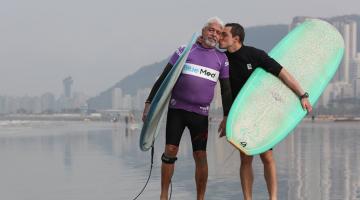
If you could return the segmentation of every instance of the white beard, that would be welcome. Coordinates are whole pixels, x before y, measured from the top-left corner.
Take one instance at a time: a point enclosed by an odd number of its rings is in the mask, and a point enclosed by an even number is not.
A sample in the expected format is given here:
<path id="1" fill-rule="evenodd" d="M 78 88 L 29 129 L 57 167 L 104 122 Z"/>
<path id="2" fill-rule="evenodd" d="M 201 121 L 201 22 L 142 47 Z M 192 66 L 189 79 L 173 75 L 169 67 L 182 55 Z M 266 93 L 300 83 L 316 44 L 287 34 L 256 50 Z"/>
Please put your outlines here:
<path id="1" fill-rule="evenodd" d="M 204 40 L 205 44 L 211 47 L 216 47 L 217 43 L 215 40 L 205 37 L 204 36 Z"/>

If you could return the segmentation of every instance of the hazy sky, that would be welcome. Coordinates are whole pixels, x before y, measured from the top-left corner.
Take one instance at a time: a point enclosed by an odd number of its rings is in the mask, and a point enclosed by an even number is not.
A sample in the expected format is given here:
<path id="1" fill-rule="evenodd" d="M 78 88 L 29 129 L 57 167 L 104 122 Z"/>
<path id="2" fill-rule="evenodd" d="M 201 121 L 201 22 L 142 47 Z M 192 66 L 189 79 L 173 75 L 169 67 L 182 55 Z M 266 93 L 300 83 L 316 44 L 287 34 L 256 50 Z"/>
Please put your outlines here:
<path id="1" fill-rule="evenodd" d="M 286 0 L 254 0 L 250 1 L 232 0 L 226 1 L 198 0 L 184 0 L 178 1 L 164 0 L 10 0 L 0 0 L 0 95 L 40 95 L 46 92 L 52 92 L 59 96 L 62 92 L 62 79 L 70 75 L 74 78 L 73 90 L 83 92 L 89 95 L 95 95 L 111 86 L 124 77 L 136 71 L 141 66 L 159 61 L 170 55 L 176 47 L 187 42 L 193 32 L 199 31 L 208 18 L 217 15 L 226 22 L 240 22 L 246 27 L 273 24 L 289 24 L 294 16 L 303 15 L 315 17 L 328 17 L 351 14 L 360 14 L 360 0 L 301 0 L 296 1 Z"/>

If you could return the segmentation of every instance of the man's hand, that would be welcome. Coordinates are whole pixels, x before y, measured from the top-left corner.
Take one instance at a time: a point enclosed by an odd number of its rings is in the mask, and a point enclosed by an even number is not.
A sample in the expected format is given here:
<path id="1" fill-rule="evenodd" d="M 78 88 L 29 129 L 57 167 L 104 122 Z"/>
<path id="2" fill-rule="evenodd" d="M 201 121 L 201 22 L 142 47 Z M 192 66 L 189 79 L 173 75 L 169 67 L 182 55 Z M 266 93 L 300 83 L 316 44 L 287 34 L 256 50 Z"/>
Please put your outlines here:
<path id="1" fill-rule="evenodd" d="M 147 116 L 150 108 L 150 103 L 145 103 L 144 111 L 143 112 L 142 121 L 145 122 Z"/>
<path id="2" fill-rule="evenodd" d="M 204 41 L 204 40 L 202 36 L 198 36 L 197 41 L 199 43 L 203 43 Z"/>
<path id="3" fill-rule="evenodd" d="M 302 98 L 301 100 L 301 104 L 304 110 L 308 110 L 307 111 L 309 114 L 312 110 L 312 107 L 308 99 L 309 98 Z"/>
<path id="4" fill-rule="evenodd" d="M 224 117 L 219 126 L 218 130 L 219 134 L 220 132 L 219 137 L 222 137 L 226 135 L 226 126 L 227 116 L 224 116 Z"/>

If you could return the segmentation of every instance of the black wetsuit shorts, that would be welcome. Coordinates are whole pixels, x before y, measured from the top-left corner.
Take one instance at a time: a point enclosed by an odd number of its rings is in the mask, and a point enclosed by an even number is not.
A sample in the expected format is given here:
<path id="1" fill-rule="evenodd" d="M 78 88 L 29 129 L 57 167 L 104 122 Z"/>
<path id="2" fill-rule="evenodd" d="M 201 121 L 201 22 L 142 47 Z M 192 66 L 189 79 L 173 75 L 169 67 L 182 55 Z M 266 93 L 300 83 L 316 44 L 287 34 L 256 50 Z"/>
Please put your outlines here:
<path id="1" fill-rule="evenodd" d="M 166 131 L 166 144 L 170 144 L 172 145 L 179 146 L 181 138 L 185 128 L 186 127 L 189 129 L 191 137 L 193 151 L 206 151 L 207 140 L 208 136 L 208 116 L 201 115 L 196 113 L 187 111 L 180 109 L 175 109 L 169 108 L 167 116 Z"/>

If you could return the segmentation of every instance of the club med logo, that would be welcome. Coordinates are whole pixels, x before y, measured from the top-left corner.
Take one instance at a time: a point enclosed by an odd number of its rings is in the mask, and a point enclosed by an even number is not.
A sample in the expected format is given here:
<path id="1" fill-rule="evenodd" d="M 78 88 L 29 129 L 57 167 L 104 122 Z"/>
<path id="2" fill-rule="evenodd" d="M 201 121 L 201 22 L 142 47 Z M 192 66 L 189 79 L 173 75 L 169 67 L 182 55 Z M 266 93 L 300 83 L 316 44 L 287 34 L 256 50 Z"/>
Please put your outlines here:
<path id="1" fill-rule="evenodd" d="M 215 82 L 217 82 L 219 76 L 219 72 L 216 70 L 198 65 L 187 63 L 186 63 L 182 71 L 183 74 L 186 74 L 202 78 Z"/>
<path id="2" fill-rule="evenodd" d="M 212 73 L 208 71 L 205 69 L 206 70 L 201 69 L 200 72 L 200 74 L 205 74 L 203 75 L 208 76 L 214 78 L 216 77 L 216 73 Z"/>
<path id="3" fill-rule="evenodd" d="M 183 70 L 183 72 L 194 73 L 199 73 L 200 69 L 199 71 L 199 68 L 193 67 L 189 65 L 185 64 Z"/>

